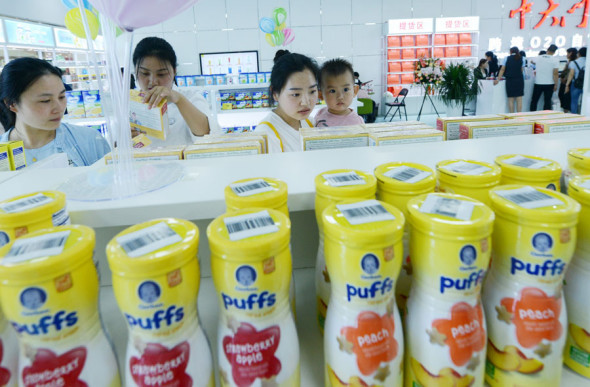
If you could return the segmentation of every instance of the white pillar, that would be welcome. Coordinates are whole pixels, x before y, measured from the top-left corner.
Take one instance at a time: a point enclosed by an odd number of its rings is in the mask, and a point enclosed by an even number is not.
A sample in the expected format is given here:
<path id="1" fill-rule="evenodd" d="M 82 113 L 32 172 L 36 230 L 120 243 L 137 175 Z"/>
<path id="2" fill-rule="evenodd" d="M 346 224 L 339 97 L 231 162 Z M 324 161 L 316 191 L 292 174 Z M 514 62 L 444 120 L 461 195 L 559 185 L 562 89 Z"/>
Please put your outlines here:
<path id="1" fill-rule="evenodd" d="M 590 76 L 584 76 L 584 82 L 583 93 L 581 99 L 582 99 L 581 114 L 586 116 L 590 115 Z M 590 32 L 590 23 L 588 23 L 588 30 L 586 34 L 586 47 L 588 47 Z"/>

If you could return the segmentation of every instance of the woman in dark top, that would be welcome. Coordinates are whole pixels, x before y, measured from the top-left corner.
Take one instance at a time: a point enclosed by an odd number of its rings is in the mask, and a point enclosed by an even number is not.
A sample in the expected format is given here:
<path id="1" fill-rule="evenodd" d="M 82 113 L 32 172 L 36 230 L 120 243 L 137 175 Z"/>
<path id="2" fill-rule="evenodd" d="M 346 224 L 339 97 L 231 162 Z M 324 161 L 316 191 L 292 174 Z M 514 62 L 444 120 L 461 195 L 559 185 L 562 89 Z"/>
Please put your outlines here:
<path id="1" fill-rule="evenodd" d="M 485 53 L 486 59 L 488 62 L 488 72 L 489 76 L 493 76 L 495 77 L 498 75 L 499 69 L 498 59 L 496 55 L 491 51 L 489 51 Z"/>
<path id="2" fill-rule="evenodd" d="M 498 78 L 505 76 L 506 92 L 507 92 L 509 112 L 514 112 L 514 103 L 516 100 L 516 112 L 522 112 L 522 97 L 524 93 L 523 59 L 520 54 L 518 47 L 512 47 L 510 50 L 510 55 L 506 58 L 505 62 L 500 71 Z M 494 83 L 495 84 L 499 83 L 497 79 Z"/>
<path id="3" fill-rule="evenodd" d="M 578 50 L 575 48 L 567 48 L 567 63 L 560 75 L 560 86 L 558 94 L 560 100 L 560 104 L 563 109 L 567 114 L 571 109 L 571 92 L 565 93 L 566 84 L 569 73 L 569 68 L 570 62 L 575 60 L 577 58 Z"/>
<path id="4" fill-rule="evenodd" d="M 486 78 L 488 74 L 488 69 L 487 60 L 485 59 L 481 59 L 478 66 L 474 70 L 474 78 L 476 81 L 482 79 L 486 79 Z"/>

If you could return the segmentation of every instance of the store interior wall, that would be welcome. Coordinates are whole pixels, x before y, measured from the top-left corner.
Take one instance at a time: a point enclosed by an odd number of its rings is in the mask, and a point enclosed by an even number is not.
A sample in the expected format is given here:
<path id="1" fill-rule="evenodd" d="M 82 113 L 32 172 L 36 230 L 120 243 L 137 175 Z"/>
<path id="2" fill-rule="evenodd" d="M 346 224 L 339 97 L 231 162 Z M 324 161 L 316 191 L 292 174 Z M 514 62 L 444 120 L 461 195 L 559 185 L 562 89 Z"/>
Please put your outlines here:
<path id="1" fill-rule="evenodd" d="M 522 38 L 524 47 L 529 45 L 534 36 L 540 37 L 543 45 L 549 46 L 547 39 L 562 35 L 567 37 L 566 47 L 571 46 L 572 36 L 577 33 L 586 35 L 586 31 L 575 27 L 581 22 L 582 8 L 571 14 L 564 12 L 577 1 L 571 0 L 561 0 L 558 8 L 552 15 L 565 15 L 565 27 L 551 26 L 551 16 L 540 27 L 533 29 L 542 16 L 538 13 L 548 7 L 547 1 L 536 1 L 531 12 L 525 15 L 525 28 L 520 30 L 518 16 L 509 18 L 510 10 L 520 7 L 522 0 L 269 0 L 199 0 L 193 7 L 171 19 L 153 26 L 134 31 L 134 44 L 146 36 L 159 36 L 169 41 L 175 49 L 179 60 L 179 75 L 200 74 L 198 53 L 228 51 L 259 50 L 260 71 L 270 71 L 276 49 L 284 48 L 312 56 L 320 62 L 335 57 L 342 57 L 352 62 L 362 81 L 372 80 L 376 93 L 383 93 L 383 38 L 387 20 L 402 18 L 426 18 L 464 16 L 480 16 L 479 58 L 489 49 L 490 39 L 501 38 L 500 52 L 507 52 L 514 38 Z M 0 14 L 54 24 L 63 24 L 66 9 L 60 0 L 22 0 L 10 2 L 3 0 L 0 9 Z M 282 6 L 287 12 L 287 27 L 292 28 L 296 39 L 288 47 L 270 47 L 258 25 L 260 18 L 272 16 L 272 9 Z"/>

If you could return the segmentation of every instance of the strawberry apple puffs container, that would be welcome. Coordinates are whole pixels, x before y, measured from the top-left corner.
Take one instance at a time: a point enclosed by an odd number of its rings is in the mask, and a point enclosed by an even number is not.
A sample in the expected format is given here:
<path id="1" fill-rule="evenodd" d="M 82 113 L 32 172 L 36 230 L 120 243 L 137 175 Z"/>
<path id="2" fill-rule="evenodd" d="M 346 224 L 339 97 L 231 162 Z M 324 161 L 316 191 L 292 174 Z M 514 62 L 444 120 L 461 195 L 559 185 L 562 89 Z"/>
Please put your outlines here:
<path id="1" fill-rule="evenodd" d="M 404 222 L 404 214 L 393 206 L 376 200 L 352 200 L 328 206 L 323 213 L 326 263 L 332 280 L 331 293 L 325 325 L 324 343 L 325 363 L 325 386 L 331 387 L 350 386 L 401 386 L 404 343 L 400 315 L 395 303 L 395 282 L 400 271 L 403 258 L 402 242 Z"/>
<path id="2" fill-rule="evenodd" d="M 486 327 L 480 295 L 483 280 L 488 267 L 491 253 L 491 235 L 493 227 L 494 214 L 486 205 L 469 197 L 445 193 L 437 193 L 420 196 L 409 201 L 408 208 L 412 231 L 410 238 L 410 247 L 414 272 L 414 277 L 408 302 L 405 322 L 406 330 L 405 387 L 424 386 L 482 386 L 484 382 L 486 336 Z"/>
<path id="3" fill-rule="evenodd" d="M 0 299 L 5 316 L 17 333 L 20 344 L 19 369 L 16 377 L 19 386 L 84 386 L 113 387 L 121 385 L 116 361 L 112 348 L 103 331 L 98 311 L 99 293 L 99 279 L 93 260 L 93 252 L 95 245 L 95 235 L 93 230 L 85 226 L 61 226 L 33 232 L 11 242 L 0 250 Z M 7 370 L 3 365 L 0 369 L 0 383 L 12 385 L 7 378 Z"/>
<path id="4" fill-rule="evenodd" d="M 200 274 L 197 256 L 199 234 L 197 226 L 186 220 L 169 218 L 149 221 L 127 228 L 113 238 L 107 246 L 107 256 L 112 273 L 113 289 L 118 305 L 126 320 L 129 334 L 125 364 L 125 385 L 142 387 L 155 386 L 214 386 L 212 357 L 207 339 L 199 323 L 197 308 Z"/>
<path id="5" fill-rule="evenodd" d="M 568 328 L 566 344 L 564 352 L 564 361 L 567 366 L 583 376 L 590 379 L 590 308 L 588 308 L 588 296 L 590 292 L 590 176 L 576 177 L 569 182 L 569 195 L 582 205 L 577 230 L 577 240 L 575 253 L 566 275 L 564 290 L 568 313 Z"/>
<path id="6" fill-rule="evenodd" d="M 291 224 L 288 217 L 280 211 L 271 209 L 252 208 L 227 213 L 215 219 L 206 229 L 211 251 L 212 276 L 219 298 L 220 309 L 217 342 L 220 379 L 221 387 L 261 387 L 270 385 L 280 387 L 296 387 L 300 386 L 299 349 L 297 333 L 289 301 L 289 291 L 292 269 L 291 253 L 289 248 Z"/>
<path id="7" fill-rule="evenodd" d="M 490 191 L 492 206 L 496 214 L 493 237 L 493 255 L 491 269 L 484 285 L 483 300 L 488 325 L 488 343 L 486 369 L 486 382 L 493 386 L 560 386 L 563 352 L 567 334 L 567 315 L 562 289 L 562 282 L 568 265 L 574 252 L 576 241 L 576 227 L 581 206 L 571 198 L 549 189 L 527 186 L 509 185 L 496 187 Z"/>

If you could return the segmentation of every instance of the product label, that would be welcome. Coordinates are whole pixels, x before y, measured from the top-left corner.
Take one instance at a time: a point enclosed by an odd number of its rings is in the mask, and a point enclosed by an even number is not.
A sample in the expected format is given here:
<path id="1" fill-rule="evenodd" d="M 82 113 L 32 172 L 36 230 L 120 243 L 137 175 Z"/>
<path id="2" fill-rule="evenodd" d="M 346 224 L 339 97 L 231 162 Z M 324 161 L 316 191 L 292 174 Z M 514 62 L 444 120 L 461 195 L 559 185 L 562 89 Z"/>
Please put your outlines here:
<path id="1" fill-rule="evenodd" d="M 478 175 L 483 174 L 492 170 L 491 168 L 481 165 L 474 163 L 467 162 L 463 161 L 459 161 L 454 163 L 443 166 L 442 168 L 447 169 L 460 174 L 469 175 Z"/>
<path id="2" fill-rule="evenodd" d="M 484 327 L 482 306 L 479 304 L 474 307 L 465 302 L 461 302 L 453 305 L 450 312 L 451 315 L 450 319 L 437 319 L 432 322 L 432 331 L 428 332 L 431 338 L 436 344 L 448 346 L 451 358 L 453 362 L 456 366 L 462 366 L 468 363 L 474 353 L 481 351 L 485 347 L 486 339 L 486 333 Z"/>
<path id="3" fill-rule="evenodd" d="M 276 356 L 276 352 L 278 348 L 281 337 L 281 331 L 279 325 L 274 325 L 259 331 L 252 325 L 247 323 L 242 322 L 233 336 L 229 335 L 224 337 L 222 343 L 222 347 L 225 355 L 231 366 L 233 380 L 239 386 L 249 386 L 257 379 L 271 379 L 277 376 L 280 372 L 282 367 L 281 362 Z"/>
<path id="4" fill-rule="evenodd" d="M 235 241 L 255 236 L 269 234 L 280 230 L 268 212 L 265 210 L 256 213 L 224 218 L 224 222 L 229 235 L 230 240 Z"/>
<path id="5" fill-rule="evenodd" d="M 7 386 L 12 376 L 10 370 L 4 367 L 0 366 L 0 386 Z M 3 364 L 4 354 L 4 344 L 1 339 L 0 342 L 0 365 Z M 12 360 L 8 358 L 4 360 L 7 362 Z"/>
<path id="6" fill-rule="evenodd" d="M 7 213 L 16 213 L 21 212 L 47 204 L 52 202 L 53 198 L 47 196 L 42 194 L 37 194 L 32 196 L 31 196 L 6 203 L 0 204 L 0 209 Z"/>
<path id="7" fill-rule="evenodd" d="M 382 362 L 386 363 L 391 361 L 397 356 L 399 349 L 399 345 L 394 336 L 395 327 L 393 316 L 388 314 L 380 316 L 376 313 L 368 311 L 364 311 L 357 316 L 357 327 L 342 327 L 339 341 L 349 348 L 356 356 L 357 365 L 361 373 L 366 376 L 370 375 L 377 371 Z"/>
<path id="8" fill-rule="evenodd" d="M 53 216 L 52 217 L 52 223 L 54 226 L 58 226 L 69 225 L 70 223 L 70 218 L 65 208 L 64 208 L 51 215 Z"/>
<path id="9" fill-rule="evenodd" d="M 529 287 L 521 290 L 519 299 L 508 298 L 503 298 L 500 303 L 501 305 L 497 310 L 498 314 L 503 311 L 505 319 L 514 324 L 516 328 L 516 334 L 519 344 L 526 348 L 531 348 L 536 346 L 541 343 L 543 339 L 551 341 L 555 341 L 561 338 L 563 332 L 563 328 L 559 320 L 562 303 L 561 297 L 551 297 L 541 290 L 536 288 Z"/>
<path id="10" fill-rule="evenodd" d="M 525 168 L 534 169 L 539 169 L 551 164 L 551 161 L 543 160 L 539 160 L 522 156 L 520 154 L 509 159 L 504 160 L 505 163 Z"/>
<path id="11" fill-rule="evenodd" d="M 190 347 L 189 342 L 185 341 L 170 349 L 158 343 L 147 343 L 140 357 L 132 356 L 129 363 L 131 375 L 138 387 L 165 386 L 188 386 L 193 385 L 193 380 L 186 372 L 190 356 Z M 209 375 L 200 375 L 207 379 Z"/>
<path id="12" fill-rule="evenodd" d="M 59 355 L 48 349 L 36 349 L 33 362 L 31 366 L 25 366 L 22 372 L 22 382 L 25 387 L 49 386 L 89 386 L 86 382 L 79 379 L 79 377 L 84 368 L 87 355 L 87 351 L 85 347 L 78 347 L 63 354 Z"/>
<path id="13" fill-rule="evenodd" d="M 159 223 L 131 233 L 121 236 L 116 239 L 129 257 L 135 258 L 152 252 L 167 246 L 180 242 L 182 238 L 164 222 Z"/>
<path id="14" fill-rule="evenodd" d="M 471 132 L 471 138 L 475 139 L 478 138 L 484 138 L 501 136 L 516 135 L 533 134 L 533 128 L 531 124 L 527 124 L 525 125 L 516 125 L 506 126 L 508 125 L 489 127 L 472 127 Z"/>
<path id="15" fill-rule="evenodd" d="M 423 180 L 432 175 L 430 172 L 422 170 L 407 166 L 402 166 L 392 169 L 384 173 L 384 176 L 398 180 L 403 182 L 412 184 Z"/>
<path id="16" fill-rule="evenodd" d="M 474 209 L 474 203 L 472 202 L 456 199 L 448 198 L 432 194 L 429 194 L 426 199 L 422 204 L 420 208 L 420 212 L 445 216 L 461 220 L 470 220 Z"/>
<path id="17" fill-rule="evenodd" d="M 390 213 L 376 200 L 369 200 L 350 204 L 342 204 L 336 206 L 351 225 L 357 225 L 374 222 L 390 220 L 395 220 L 395 216 Z"/>
<path id="18" fill-rule="evenodd" d="M 541 192 L 534 188 L 529 186 L 524 187 L 512 190 L 495 191 L 498 195 L 524 208 L 532 209 L 557 205 L 563 205 L 563 203 L 558 199 L 545 193 Z"/>
<path id="19" fill-rule="evenodd" d="M 322 138 L 318 138 L 314 137 L 310 138 L 303 138 L 304 150 L 306 151 L 326 149 L 344 148 L 353 147 L 364 147 L 368 146 L 368 138 L 365 134 L 364 136 L 352 137 L 344 137 Z"/>
<path id="20" fill-rule="evenodd" d="M 330 186 L 335 187 L 347 186 L 356 185 L 361 185 L 366 184 L 365 178 L 353 171 L 351 172 L 338 173 L 330 174 L 323 174 L 322 176 Z"/>
<path id="21" fill-rule="evenodd" d="M 70 234 L 70 230 L 60 232 L 42 235 L 35 237 L 23 239 L 17 239 L 12 246 L 10 250 L 0 264 L 4 265 L 17 263 L 40 257 L 58 255 L 62 253 L 66 242 Z"/>
<path id="22" fill-rule="evenodd" d="M 260 193 L 273 191 L 273 187 L 269 183 L 262 179 L 254 180 L 242 183 L 236 183 L 230 184 L 230 187 L 235 194 L 242 197 L 250 196 L 255 195 Z"/>

